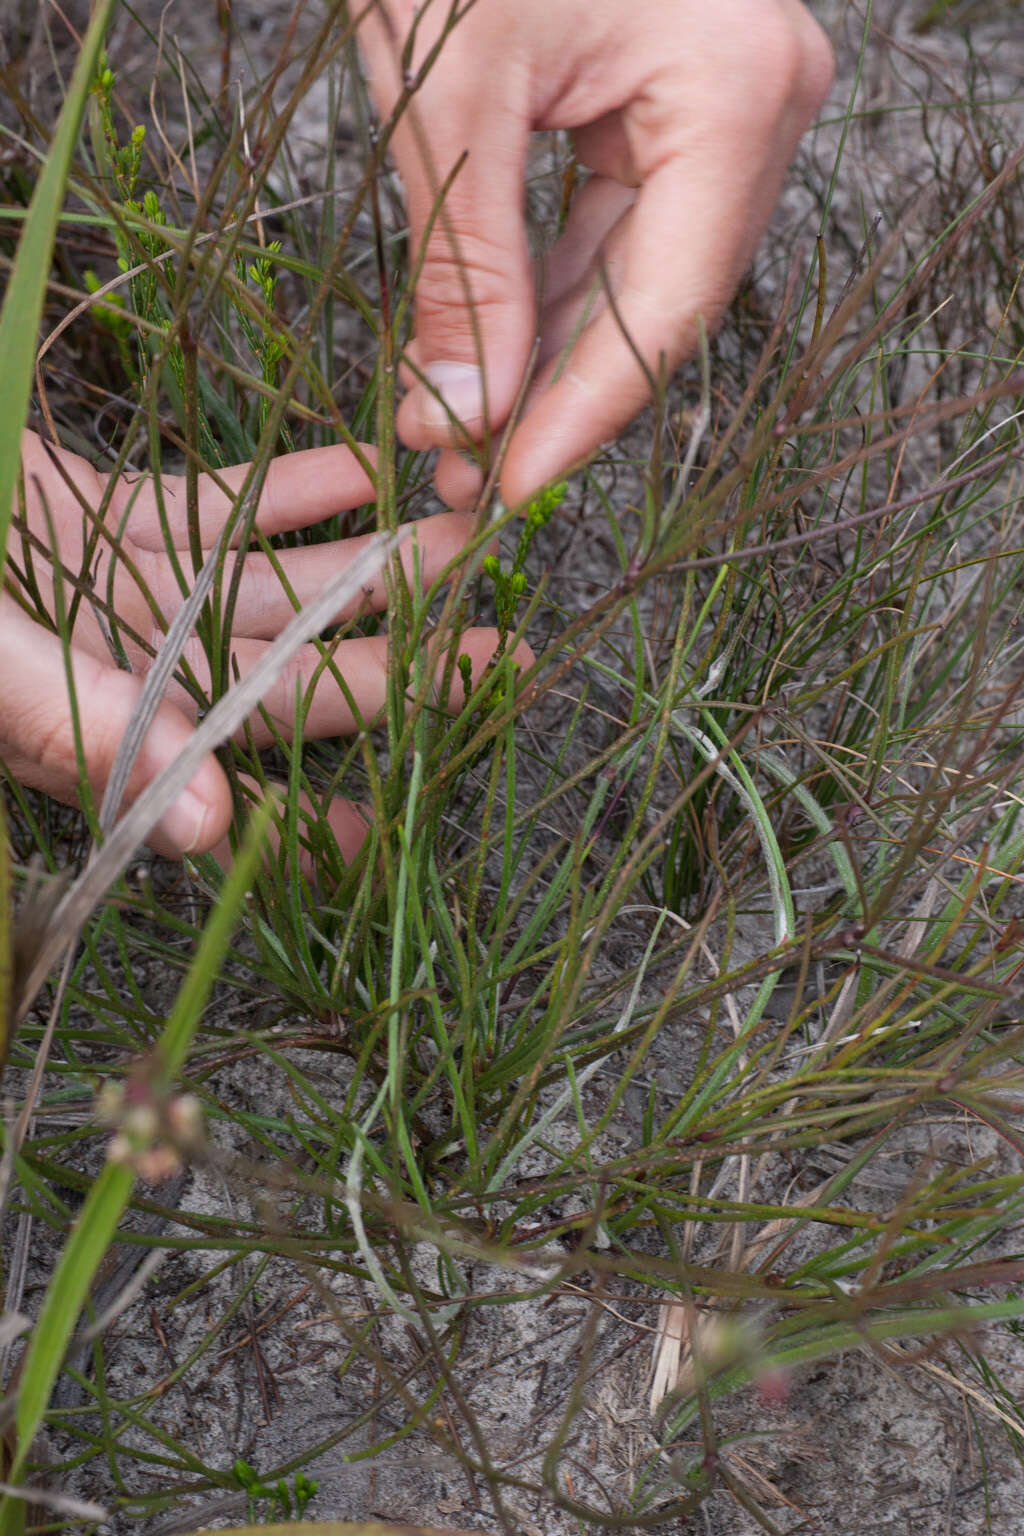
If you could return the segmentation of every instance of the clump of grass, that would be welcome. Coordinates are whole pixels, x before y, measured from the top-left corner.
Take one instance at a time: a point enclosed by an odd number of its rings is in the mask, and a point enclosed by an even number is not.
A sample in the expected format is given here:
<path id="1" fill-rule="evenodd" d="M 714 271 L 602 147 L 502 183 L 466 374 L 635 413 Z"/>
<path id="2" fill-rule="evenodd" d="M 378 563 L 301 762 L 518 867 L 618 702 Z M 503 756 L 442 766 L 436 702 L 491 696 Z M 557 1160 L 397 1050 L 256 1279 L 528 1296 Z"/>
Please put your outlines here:
<path id="1" fill-rule="evenodd" d="M 187 1508 L 183 1530 L 219 1514 L 218 1498 L 279 1507 L 334 1453 L 350 1467 L 405 1441 L 449 1459 L 489 1518 L 511 1531 L 525 1501 L 549 1522 L 632 1529 L 681 1520 L 722 1498 L 769 1532 L 774 1487 L 751 1456 L 750 1391 L 798 1392 L 803 1367 L 857 1349 L 903 1372 L 948 1374 L 1018 1450 L 1024 1425 L 979 1329 L 1018 1326 L 1020 1262 L 1011 1238 L 1021 1207 L 1019 925 L 1024 839 L 1021 815 L 1018 256 L 1012 238 L 1021 162 L 986 124 L 986 153 L 935 200 L 928 236 L 837 231 L 825 218 L 846 161 L 814 183 L 824 232 L 781 281 L 763 273 L 677 393 L 663 392 L 639 438 L 537 503 L 524 526 L 488 521 L 447 589 L 394 580 L 386 719 L 344 743 L 224 747 L 244 827 L 251 783 L 283 782 L 279 851 L 227 878 L 212 860 L 125 874 L 135 843 L 83 873 L 79 824 L 9 784 L 12 882 L 70 867 L 84 927 L 61 981 L 24 996 L 6 1067 L 16 1091 L 42 1073 L 33 1111 L 7 1139 L 8 1313 L 27 1307 L 26 1266 L 43 1279 L 45 1320 L 8 1385 L 14 1477 L 38 1483 L 32 1434 L 46 1415 L 51 1487 L 89 1496 L 127 1520 Z M 289 123 L 316 81 L 336 122 L 366 124 L 366 94 L 340 13 L 282 43 L 282 93 L 254 88 L 234 118 L 180 59 L 188 103 L 155 133 L 121 111 L 115 45 L 94 79 L 94 132 L 75 166 L 60 278 L 122 383 L 104 406 L 107 465 L 185 463 L 189 473 L 277 451 L 375 432 L 382 451 L 376 518 L 382 533 L 429 503 L 428 464 L 393 441 L 394 375 L 409 329 L 402 226 L 378 135 L 366 133 L 340 199 L 332 148 L 313 191 L 296 180 Z M 272 1420 L 284 1390 L 283 1304 L 326 1332 L 323 1363 L 360 1405 L 282 1452 L 255 1431 L 222 1452 L 184 1425 L 182 1409 L 215 1397 L 226 1357 L 252 1357 L 252 1401 Z M 614 1315 L 657 1344 L 657 1390 L 632 1463 L 614 1482 L 576 1449 Z M 541 1331 L 574 1328 L 525 1450 L 505 1455 L 479 1350 L 526 1312 Z M 179 1348 L 139 1379 L 123 1368 L 114 1322 L 135 1300 L 115 1257 L 127 1244 L 167 1263 L 161 1325 Z M 443 635 L 454 674 L 466 625 L 493 610 L 504 637 L 498 658 L 454 712 L 437 708 L 432 658 Z M 139 1152 L 168 1151 L 169 1104 L 189 1094 L 209 1129 L 170 1149 L 217 1204 L 137 1183 Z M 179 1042 L 146 1122 L 118 1126 L 132 1158 L 113 1165 L 95 1099 L 124 1106 L 164 1047 L 168 1011 Z M 197 622 L 211 667 L 210 714 L 229 696 L 232 587 L 213 572 Z M 44 349 L 45 408 L 57 429 L 87 437 L 89 385 L 52 387 L 65 336 Z M 326 812 L 339 789 L 373 807 L 371 834 L 353 863 L 342 860 Z M 966 261 L 995 305 L 947 329 L 938 294 Z M 587 602 L 554 555 L 579 525 L 606 551 Z M 44 906 L 30 935 L 25 904 L 13 922 L 23 975 L 55 927 Z M 76 1315 L 107 1252 L 116 1287 L 91 1289 L 95 1333 Z M 524 675 L 510 661 L 522 633 L 538 654 Z M 506 553 L 481 555 L 496 527 Z M 226 930 L 247 887 L 236 939 Z"/>

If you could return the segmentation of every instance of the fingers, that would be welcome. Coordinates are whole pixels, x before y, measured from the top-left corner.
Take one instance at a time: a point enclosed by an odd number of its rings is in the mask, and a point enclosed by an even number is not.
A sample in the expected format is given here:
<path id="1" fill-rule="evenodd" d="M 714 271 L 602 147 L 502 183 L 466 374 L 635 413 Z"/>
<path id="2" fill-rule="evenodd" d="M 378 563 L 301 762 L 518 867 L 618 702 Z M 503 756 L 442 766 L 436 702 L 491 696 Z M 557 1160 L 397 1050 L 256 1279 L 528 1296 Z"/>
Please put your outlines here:
<path id="1" fill-rule="evenodd" d="M 23 615 L 11 599 L 0 597 L 0 757 L 14 778 L 65 803 L 77 804 L 79 783 L 72 709 L 68 696 L 64 655 L 58 638 Z M 99 805 L 122 738 L 142 687 L 138 679 L 81 651 L 72 650 L 72 664 L 87 777 L 95 803 Z M 207 850 L 225 834 L 232 813 L 228 783 L 214 757 L 208 757 L 178 801 L 170 807 L 148 840 L 153 849 L 168 856 Z M 193 731 L 187 719 L 171 703 L 161 704 L 130 775 L 126 798 L 129 803 L 181 752 Z"/>
<path id="2" fill-rule="evenodd" d="M 630 223 L 636 200 L 635 189 L 595 174 L 577 193 L 562 235 L 543 261 L 542 284 L 543 308 L 538 365 L 540 369 L 570 348 L 584 323 L 591 323 L 608 307 L 607 290 L 620 288 Z"/>
<path id="3" fill-rule="evenodd" d="M 263 696 L 262 708 L 249 719 L 250 738 L 259 749 L 274 744 L 279 737 L 290 741 L 295 733 L 297 699 L 302 699 L 301 724 L 303 739 L 310 740 L 353 734 L 377 724 L 385 708 L 387 693 L 388 641 L 385 635 L 341 640 L 332 647 L 328 666 L 316 646 L 308 646 L 299 651 Z M 474 684 L 498 647 L 498 631 L 479 627 L 465 632 L 458 640 L 458 652 L 469 656 Z M 241 639 L 231 646 L 232 665 L 238 677 L 245 677 L 266 654 L 266 643 Z M 425 666 L 435 690 L 447 670 L 447 652 L 439 640 L 427 647 Z M 198 639 L 187 644 L 184 657 L 204 689 L 209 687 L 209 666 Z M 431 702 L 457 711 L 465 700 L 462 679 L 456 668 L 446 701 L 431 695 Z M 195 715 L 195 702 L 181 685 L 173 685 L 168 695 L 188 714 Z M 525 668 L 532 660 L 532 651 L 521 643 L 512 654 L 516 665 Z"/>
<path id="4" fill-rule="evenodd" d="M 64 655 L 58 638 L 22 614 L 11 599 L 0 601 L 0 760 L 16 780 L 66 803 L 77 804 L 79 786 L 73 714 L 67 691 Z M 323 671 L 320 656 L 308 647 L 271 689 L 265 700 L 266 717 L 253 717 L 252 728 L 257 745 L 270 745 L 278 733 L 292 737 L 297 689 L 305 696 L 316 683 L 302 722 L 307 739 L 350 733 L 375 721 L 385 708 L 387 676 L 387 640 L 379 636 L 342 641 L 334 650 L 335 673 Z M 140 679 L 73 649 L 72 664 L 86 773 L 95 802 L 98 806 L 141 689 Z M 226 835 L 232 812 L 230 789 L 220 767 L 211 755 L 147 840 L 155 851 L 170 857 L 214 849 Z M 156 714 L 131 773 L 125 798 L 128 804 L 184 749 L 193 729 L 184 712 L 166 699 Z M 474 629 L 460 637 L 458 653 L 469 656 L 473 683 L 478 682 L 498 643 L 497 630 Z M 344 858 L 352 857 L 365 832 L 361 813 L 341 802 L 331 814 Z M 244 641 L 232 651 L 240 674 L 249 671 L 266 648 L 259 642 Z M 441 645 L 428 652 L 426 664 L 438 687 L 447 669 Z M 457 710 L 464 701 L 463 681 L 455 668 L 446 705 Z M 512 654 L 516 665 L 526 667 L 533 656 L 523 643 Z M 193 641 L 189 661 L 201 675 L 205 662 Z M 189 712 L 195 705 L 179 690 Z"/>
<path id="5" fill-rule="evenodd" d="M 269 463 L 260 496 L 256 524 L 267 536 L 303 528 L 373 501 L 377 491 L 354 451 L 340 444 L 282 455 Z M 145 550 L 160 551 L 166 547 L 167 535 L 161 521 L 158 498 L 151 477 L 147 476 L 140 487 L 131 477 L 123 477 L 114 494 L 111 523 L 118 524 L 129 506 L 131 540 Z M 200 537 L 205 548 L 212 545 L 233 508 L 251 470 L 249 464 L 227 467 L 215 476 L 205 474 L 198 476 L 198 506 Z M 180 476 L 162 477 L 161 490 L 167 526 L 174 546 L 185 550 L 189 544 L 188 510 L 185 478 Z M 364 459 L 376 465 L 376 449 L 360 444 Z"/>
<path id="6" fill-rule="evenodd" d="M 347 642 L 338 647 L 339 661 L 361 695 L 365 708 L 359 712 L 369 718 L 382 712 L 385 701 L 386 654 L 383 636 L 365 642 L 354 652 L 347 648 L 355 642 Z M 372 808 L 336 795 L 326 808 L 326 818 L 342 859 L 349 864 L 356 857 L 371 826 Z M 459 654 L 469 656 L 472 685 L 477 686 L 499 643 L 497 630 L 477 629 L 466 632 L 459 641 Z M 300 832 L 299 868 L 307 880 L 313 881 L 317 874 L 312 856 L 302 840 L 303 819 L 319 820 L 323 814 L 304 791 L 299 798 Z M 466 700 L 461 674 L 454 672 L 447 706 L 456 712 Z M 233 862 L 233 853 L 226 835 L 211 851 L 225 869 Z M 533 651 L 523 642 L 514 647 L 511 659 L 523 670 L 533 662 Z M 333 736 L 338 719 L 352 719 L 344 715 L 331 715 L 330 711 L 338 706 L 336 699 L 323 718 L 329 728 L 323 734 Z M 252 721 L 255 739 L 272 739 L 264 722 Z M 270 833 L 270 850 L 275 853 L 281 845 L 280 827 L 273 826 Z M 279 723 L 282 735 L 291 736 L 295 713 Z M 316 733 L 312 712 L 306 718 L 304 736 L 311 740 Z M 442 653 L 433 666 L 439 682 L 446 670 Z M 251 786 L 257 798 L 264 791 L 244 774 L 241 780 Z M 297 671 L 301 687 L 302 667 Z"/>
<path id="7" fill-rule="evenodd" d="M 111 521 L 119 522 L 128 510 L 131 535 L 122 542 L 123 560 L 102 545 L 94 563 L 97 596 L 106 596 L 109 560 L 114 562 L 113 606 L 122 625 L 157 646 L 162 632 L 154 622 L 152 603 L 168 624 L 182 605 L 182 592 L 166 548 L 166 533 L 176 536 L 182 561 L 188 542 L 184 481 L 173 476 L 162 483 L 168 528 L 161 529 L 153 482 L 147 479 L 136 495 L 126 479 L 113 492 Z M 317 597 L 328 579 L 347 570 L 373 535 L 368 535 L 279 552 L 276 561 L 258 552 L 247 552 L 234 615 L 235 633 L 252 639 L 273 638 L 296 612 L 289 590 L 300 606 Z M 267 534 L 292 530 L 360 504 L 375 493 L 370 480 L 348 449 L 332 448 L 286 455 L 270 463 L 256 524 Z M 31 523 L 44 543 L 56 542 L 63 564 L 72 572 L 81 565 L 83 522 L 81 507 L 58 474 L 38 437 L 27 433 L 24 451 Z M 475 532 L 473 519 L 447 512 L 415 523 L 413 536 L 402 544 L 401 561 L 411 589 L 425 592 L 454 561 Z M 244 484 L 248 465 L 224 470 L 225 490 L 207 475 L 199 478 L 200 527 L 212 541 L 232 507 L 232 495 Z M 103 660 L 108 654 L 103 629 L 89 604 L 79 606 L 75 643 Z M 102 501 L 102 485 L 86 461 L 58 450 L 68 474 L 96 508 Z M 334 622 L 387 607 L 388 584 L 380 579 L 334 616 Z M 148 662 L 143 648 L 124 638 L 134 665 L 143 670 Z M 45 594 L 50 588 L 46 563 L 37 557 L 36 573 Z M 225 583 L 233 578 L 232 556 L 225 563 Z M 53 518 L 52 527 L 46 522 L 43 502 Z"/>
<path id="8" fill-rule="evenodd" d="M 413 525 L 413 533 L 401 545 L 400 558 L 405 577 L 412 590 L 426 592 L 463 551 L 476 529 L 473 517 L 453 512 L 438 514 Z M 261 554 L 247 555 L 234 620 L 235 633 L 252 638 L 272 639 L 284 627 L 295 611 L 270 560 Z M 304 605 L 318 596 L 327 579 L 347 570 L 376 534 L 368 534 L 329 544 L 282 552 L 279 559 L 289 585 L 299 602 Z M 382 575 L 339 611 L 333 623 L 353 618 L 360 613 L 385 611 L 390 587 Z"/>
<path id="9" fill-rule="evenodd" d="M 502 477 L 502 491 L 508 505 L 516 504 L 617 435 L 650 398 L 651 381 L 667 375 L 697 344 L 701 321 L 709 334 L 713 331 L 740 275 L 743 244 L 738 235 L 727 245 L 723 236 L 721 190 L 708 188 L 704 171 L 679 161 L 648 181 L 632 206 L 620 261 L 596 267 L 551 310 L 552 334 L 545 334 L 544 351 L 549 360 L 535 384 L 530 408 L 510 442 Z M 577 338 L 574 334 L 581 307 L 590 300 L 590 317 Z M 668 248 L 685 251 L 669 266 L 659 254 Z M 608 299 L 605 284 L 614 296 L 614 311 Z"/>
<path id="10" fill-rule="evenodd" d="M 521 503 L 617 433 L 649 398 L 651 382 L 695 349 L 702 324 L 709 330 L 718 322 L 767 220 L 796 143 L 825 96 L 831 76 L 831 53 L 823 34 L 799 0 L 722 0 L 711 9 L 701 0 L 606 0 L 520 0 L 515 7 L 479 0 L 444 37 L 445 5 L 413 7 L 404 0 L 377 0 L 392 27 L 371 18 L 364 29 L 378 103 L 386 116 L 402 92 L 398 59 L 407 37 L 417 41 L 404 63 L 413 103 L 391 140 L 407 190 L 414 238 L 423 241 L 445 175 L 468 146 L 470 153 L 446 197 L 450 217 L 429 235 L 418 297 L 416 347 L 425 372 L 437 367 L 470 440 L 481 441 L 483 421 L 470 303 L 475 305 L 485 361 L 491 424 L 504 422 L 534 334 L 530 279 L 522 235 L 522 178 L 525 133 L 534 127 L 571 130 L 582 162 L 597 175 L 598 188 L 585 191 L 585 225 L 606 227 L 596 241 L 579 223 L 551 264 L 541 344 L 548 363 L 533 384 L 528 415 L 513 437 L 501 480 L 506 502 Z M 459 437 L 421 383 L 414 385 L 398 413 L 399 430 L 411 447 L 460 447 Z M 439 490 L 461 507 L 479 490 L 480 476 L 447 452 L 439 464 Z M 422 82 L 417 72 L 431 44 L 440 42 L 440 55 Z"/>
<path id="11" fill-rule="evenodd" d="M 523 208 L 526 155 L 531 124 L 530 78 L 504 26 L 494 29 L 495 7 L 465 8 L 467 13 L 450 31 L 389 142 L 406 189 L 415 258 L 424 255 L 415 296 L 417 360 L 428 383 L 416 382 L 401 405 L 397 424 L 406 444 L 419 449 L 484 438 L 486 428 L 498 426 L 509 416 L 527 365 L 534 329 L 535 300 Z M 391 35 L 381 19 L 370 15 L 359 33 L 382 117 L 388 118 L 401 91 L 400 55 L 409 30 L 397 21 Z M 448 6 L 425 6 L 417 22 L 412 70 L 420 69 L 440 35 Z"/>
<path id="12" fill-rule="evenodd" d="M 576 196 L 562 238 L 537 262 L 537 287 L 543 302 L 537 361 L 539 375 L 527 395 L 527 410 L 542 399 L 546 364 L 563 361 L 581 329 L 581 315 L 586 315 L 591 322 L 608 307 L 603 278 L 614 286 L 616 272 L 620 269 L 624 235 L 635 196 L 632 189 L 597 176 L 586 182 Z M 476 506 L 486 478 L 479 463 L 463 450 L 447 449 L 440 454 L 436 471 L 436 493 L 452 508 L 467 510 Z M 516 494 L 514 483 L 503 478 L 505 494 Z M 570 461 L 566 460 L 556 474 L 567 468 Z M 531 493 L 539 483 L 528 488 Z"/>
<path id="13" fill-rule="evenodd" d="M 375 535 L 367 535 L 279 552 L 275 561 L 259 552 L 247 552 L 233 618 L 233 634 L 250 639 L 273 639 L 296 613 L 288 589 L 302 606 L 318 597 L 328 579 L 346 571 Z M 400 555 L 403 570 L 412 590 L 426 591 L 458 557 L 475 531 L 475 520 L 467 515 L 453 512 L 438 514 L 414 524 L 412 535 L 402 543 Z M 182 603 L 182 593 L 166 559 L 154 552 L 139 560 L 140 574 L 169 622 Z M 389 584 L 382 575 L 337 613 L 331 622 L 341 622 L 363 613 L 384 611 L 388 601 Z M 124 618 L 137 609 L 139 624 L 146 624 L 139 593 L 126 571 L 116 601 Z M 230 558 L 225 567 L 224 588 L 231 581 L 232 567 Z"/>
<path id="14" fill-rule="evenodd" d="M 744 90 L 692 103 L 685 123 L 666 97 L 650 111 L 653 127 L 645 145 L 637 134 L 629 143 L 604 122 L 585 147 L 592 161 L 629 181 L 629 187 L 616 187 L 602 177 L 585 187 L 578 212 L 551 263 L 541 354 L 546 362 L 533 386 L 526 415 L 511 440 L 501 477 L 505 502 L 515 505 L 616 436 L 650 397 L 651 387 L 697 349 L 702 324 L 709 335 L 718 323 L 766 225 L 797 140 L 809 118 L 815 93 L 796 91 L 782 66 L 758 94 L 749 80 Z"/>
<path id="15" fill-rule="evenodd" d="M 459 450 L 447 448 L 439 455 L 435 475 L 435 483 L 438 496 L 451 507 L 465 511 L 477 507 L 485 481 L 485 477 L 482 469 L 475 459 Z"/>

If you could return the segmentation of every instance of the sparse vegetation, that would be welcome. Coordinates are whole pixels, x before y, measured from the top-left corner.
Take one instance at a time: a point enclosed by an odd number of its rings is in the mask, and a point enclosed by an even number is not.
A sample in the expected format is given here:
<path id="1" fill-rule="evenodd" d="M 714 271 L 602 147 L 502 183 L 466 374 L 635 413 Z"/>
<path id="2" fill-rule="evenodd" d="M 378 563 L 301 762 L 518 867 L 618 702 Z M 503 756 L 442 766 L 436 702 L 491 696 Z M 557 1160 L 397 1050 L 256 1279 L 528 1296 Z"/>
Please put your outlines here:
<path id="1" fill-rule="evenodd" d="M 3 1182 L 7 1481 L 27 1483 L 49 1530 L 109 1519 L 165 1532 L 304 1515 L 327 1521 L 325 1453 L 371 1470 L 408 1442 L 460 1481 L 447 1523 L 502 1529 L 810 1530 L 812 1517 L 777 1469 L 801 1450 L 782 1409 L 847 1352 L 955 1394 L 986 1493 L 976 1530 L 1001 1531 L 991 1458 L 1024 1448 L 1024 1412 L 1006 1361 L 1024 1317 L 1021 971 L 1024 865 L 1021 153 L 976 38 L 958 87 L 900 43 L 891 66 L 900 99 L 859 89 L 808 140 L 792 239 L 767 245 L 723 329 L 623 442 L 521 519 L 491 503 L 454 578 L 425 590 L 392 563 L 386 717 L 344 741 L 221 748 L 237 791 L 236 864 L 139 862 L 137 844 L 6 782 L 8 868 L 0 869 L 0 998 L 7 1016 Z M 379 442 L 378 502 L 357 525 L 386 533 L 430 505 L 429 460 L 394 443 L 395 371 L 411 322 L 402 208 L 370 112 L 343 6 L 321 3 L 279 30 L 275 72 L 244 63 L 245 39 L 223 5 L 214 72 L 125 4 L 93 69 L 48 279 L 36 403 L 44 424 L 110 472 L 208 469 L 338 440 Z M 14 246 L 50 137 L 18 62 L 6 62 L 0 244 L 6 287 L 29 279 Z M 860 139 L 910 109 L 924 157 L 898 208 L 857 180 Z M 496 1413 L 503 1319 L 541 1375 L 514 1454 Z M 231 583 L 216 576 L 197 623 L 213 683 L 203 714 L 231 691 Z M 604 1381 L 609 1328 L 635 1390 L 617 1466 L 588 1416 Z M 558 223 L 571 147 L 554 137 L 529 189 L 539 240 Z M 327 811 L 338 792 L 373 808 L 370 836 L 352 863 L 341 857 Z M 249 1360 L 227 1452 L 203 1416 L 233 1358 Z M 288 1389 L 313 1403 L 302 1444 L 255 1440 Z M 505 636 L 496 662 L 473 684 L 458 639 L 481 614 Z M 15 515 L 8 537 L 8 582 L 32 611 L 34 555 Z M 439 636 L 468 696 L 449 712 L 438 706 L 432 658 Z M 263 853 L 250 810 L 276 782 L 279 839 Z M 69 602 L 104 603 L 84 568 L 61 573 Z M 573 1330 L 547 1388 L 536 1339 Z M 34 323 L 20 337 L 26 397 L 37 348 Z M 153 1316 L 148 1354 L 118 1330 Z M 921 49 L 956 16 L 933 4 Z M 0 1523 L 15 1532 L 26 1501 L 6 1495 Z M 511 657 L 524 636 L 537 657 L 525 671 Z M 46 12 L 61 72 L 68 40 Z M 638 1387 L 655 1349 L 654 1403 Z"/>

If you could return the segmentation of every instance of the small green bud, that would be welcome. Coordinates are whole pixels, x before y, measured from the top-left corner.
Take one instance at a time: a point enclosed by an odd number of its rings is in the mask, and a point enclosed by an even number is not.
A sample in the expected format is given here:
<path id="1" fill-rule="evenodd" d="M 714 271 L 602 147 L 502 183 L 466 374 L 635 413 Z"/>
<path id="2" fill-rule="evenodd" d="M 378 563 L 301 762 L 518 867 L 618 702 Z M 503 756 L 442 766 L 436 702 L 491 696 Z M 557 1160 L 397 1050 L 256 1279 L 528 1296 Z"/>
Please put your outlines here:
<path id="1" fill-rule="evenodd" d="M 517 571 L 512 574 L 510 583 L 512 591 L 515 595 L 520 596 L 525 592 L 527 585 L 527 578 L 525 572 L 521 571 Z"/>
<path id="2" fill-rule="evenodd" d="M 547 488 L 530 504 L 527 515 L 527 521 L 535 527 L 539 527 L 547 523 L 564 499 L 568 489 L 568 483 L 564 481 Z"/>
<path id="3" fill-rule="evenodd" d="M 497 582 L 501 575 L 501 567 L 499 558 L 494 555 L 486 555 L 482 562 L 482 571 L 493 580 Z"/>
<path id="4" fill-rule="evenodd" d="M 461 653 L 458 658 L 457 665 L 462 683 L 465 696 L 468 697 L 472 691 L 473 680 L 472 675 L 472 665 L 471 658 L 465 653 Z"/>

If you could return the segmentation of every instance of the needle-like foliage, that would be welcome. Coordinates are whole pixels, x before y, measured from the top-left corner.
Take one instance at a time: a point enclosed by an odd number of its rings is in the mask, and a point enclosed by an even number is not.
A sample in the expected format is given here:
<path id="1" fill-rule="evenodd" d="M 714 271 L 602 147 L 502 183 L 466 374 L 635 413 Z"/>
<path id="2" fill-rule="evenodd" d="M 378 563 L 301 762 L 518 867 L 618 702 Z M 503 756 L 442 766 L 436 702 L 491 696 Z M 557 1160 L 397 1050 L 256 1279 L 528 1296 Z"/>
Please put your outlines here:
<path id="1" fill-rule="evenodd" d="M 273 71 L 247 60 L 228 6 L 217 7 L 220 74 L 125 7 L 90 70 L 89 132 L 77 147 L 52 262 L 41 347 L 31 324 L 13 344 L 26 381 L 38 361 L 37 422 L 111 471 L 197 472 L 253 460 L 233 515 L 244 545 L 276 561 L 283 543 L 251 533 L 257 493 L 274 454 L 335 442 L 377 442 L 376 507 L 302 535 L 312 543 L 376 528 L 389 586 L 388 632 L 387 708 L 349 739 L 294 745 L 266 715 L 275 747 L 257 752 L 232 667 L 231 626 L 241 569 L 193 544 L 180 575 L 208 664 L 209 687 L 180 659 L 186 635 L 172 629 L 160 654 L 206 717 L 196 754 L 217 743 L 238 797 L 234 872 L 204 856 L 175 869 L 137 856 L 141 840 L 196 765 L 185 761 L 130 822 L 108 803 L 90 825 L 6 780 L 10 871 L 0 863 L 0 1000 L 8 1025 L 3 1191 L 8 1250 L 3 1347 L 11 1470 L 52 1528 L 82 1520 L 81 1500 L 163 1532 L 345 1511 L 342 1478 L 413 1445 L 458 1480 L 455 1523 L 556 1531 L 653 1528 L 697 1516 L 715 1530 L 791 1529 L 816 1485 L 804 1427 L 821 1421 L 820 1395 L 855 1351 L 865 1371 L 956 1394 L 984 1469 L 999 1435 L 1020 1456 L 1024 1419 L 1010 1384 L 1024 1314 L 1021 955 L 1024 867 L 1021 156 L 977 45 L 954 95 L 908 44 L 890 63 L 899 99 L 866 96 L 880 36 L 860 17 L 841 102 L 807 139 L 786 240 L 767 244 L 722 331 L 617 447 L 517 520 L 489 501 L 465 556 L 430 589 L 398 564 L 395 529 L 432 507 L 428 460 L 398 445 L 392 423 L 415 286 L 384 125 L 372 124 L 346 7 L 282 8 Z M 64 168 L 11 64 L 6 142 L 55 220 Z M 857 178 L 911 110 L 929 176 L 914 198 L 862 206 Z M 572 147 L 556 136 L 538 151 L 528 197 L 539 241 L 558 227 Z M 106 616 L 116 660 L 119 616 L 84 568 L 59 572 L 56 626 L 67 646 L 77 603 Z M 29 611 L 41 607 L 30 537 L 0 474 L 12 588 Z M 329 599 L 306 620 L 325 685 L 346 691 Z M 369 836 L 346 863 L 327 813 L 339 793 L 369 808 Z M 278 839 L 260 859 L 243 837 L 250 805 L 273 783 Z M 461 638 L 478 619 L 499 626 L 499 654 L 475 680 Z M 11 175 L 0 235 L 32 227 Z M 801 1455 L 810 1467 L 789 1493 L 779 1467 Z M 312 689 L 294 697 L 294 743 L 301 741 Z M 103 507 L 82 516 L 119 553 Z M 25 1500 L 9 1492 L 0 1514 L 14 1530 Z M 920 17 L 941 35 L 947 5 Z M 360 1517 L 382 1510 L 370 1482 Z"/>

